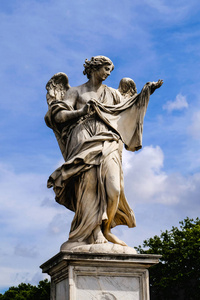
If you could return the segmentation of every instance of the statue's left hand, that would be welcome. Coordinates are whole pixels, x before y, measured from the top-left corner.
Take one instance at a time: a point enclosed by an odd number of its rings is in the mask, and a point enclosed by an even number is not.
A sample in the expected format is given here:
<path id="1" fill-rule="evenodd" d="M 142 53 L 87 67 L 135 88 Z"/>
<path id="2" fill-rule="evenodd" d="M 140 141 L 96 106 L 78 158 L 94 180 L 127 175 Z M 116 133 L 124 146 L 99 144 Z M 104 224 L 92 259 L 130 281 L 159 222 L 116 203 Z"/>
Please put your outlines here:
<path id="1" fill-rule="evenodd" d="M 160 88 L 162 86 L 163 82 L 163 80 L 159 79 L 156 83 L 156 88 Z"/>

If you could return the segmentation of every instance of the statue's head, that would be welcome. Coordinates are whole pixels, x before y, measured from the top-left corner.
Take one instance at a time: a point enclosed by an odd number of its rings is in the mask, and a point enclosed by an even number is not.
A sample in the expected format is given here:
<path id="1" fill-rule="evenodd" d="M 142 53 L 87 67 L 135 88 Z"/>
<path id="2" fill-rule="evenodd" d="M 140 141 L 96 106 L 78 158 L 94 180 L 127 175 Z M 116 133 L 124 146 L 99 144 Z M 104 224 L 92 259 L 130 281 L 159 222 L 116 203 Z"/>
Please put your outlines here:
<path id="1" fill-rule="evenodd" d="M 108 58 L 104 56 L 94 56 L 96 57 L 92 57 L 91 60 L 86 59 L 85 61 L 84 68 L 85 68 L 83 72 L 84 75 L 87 75 L 87 78 L 90 79 L 91 77 L 91 73 L 94 71 L 98 70 L 102 67 L 106 65 L 112 66 L 111 67 L 111 72 L 114 68 L 114 66 L 111 60 Z"/>

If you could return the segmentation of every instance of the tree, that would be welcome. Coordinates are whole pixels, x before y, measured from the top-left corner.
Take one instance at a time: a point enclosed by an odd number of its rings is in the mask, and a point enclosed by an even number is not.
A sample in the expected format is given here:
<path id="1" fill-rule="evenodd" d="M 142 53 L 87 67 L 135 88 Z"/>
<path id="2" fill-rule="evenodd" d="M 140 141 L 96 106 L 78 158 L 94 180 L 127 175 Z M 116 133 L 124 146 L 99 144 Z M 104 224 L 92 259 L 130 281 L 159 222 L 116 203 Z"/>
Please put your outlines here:
<path id="1" fill-rule="evenodd" d="M 148 247 L 148 250 L 143 250 L 140 245 L 137 249 L 139 253 L 154 254 L 161 254 L 162 256 L 159 263 L 151 268 L 150 269 L 150 291 L 152 300 L 200 300 L 200 219 L 198 218 L 195 220 L 187 218 L 185 220 L 180 222 L 180 228 L 174 227 L 169 231 L 162 232 L 160 237 L 156 236 L 144 241 L 143 247 Z"/>
<path id="2" fill-rule="evenodd" d="M 19 284 L 18 287 L 11 287 L 3 294 L 5 295 L 0 294 L 0 300 L 49 300 L 50 298 L 50 282 L 46 279 L 44 280 L 39 282 L 38 287 L 23 283 Z"/>

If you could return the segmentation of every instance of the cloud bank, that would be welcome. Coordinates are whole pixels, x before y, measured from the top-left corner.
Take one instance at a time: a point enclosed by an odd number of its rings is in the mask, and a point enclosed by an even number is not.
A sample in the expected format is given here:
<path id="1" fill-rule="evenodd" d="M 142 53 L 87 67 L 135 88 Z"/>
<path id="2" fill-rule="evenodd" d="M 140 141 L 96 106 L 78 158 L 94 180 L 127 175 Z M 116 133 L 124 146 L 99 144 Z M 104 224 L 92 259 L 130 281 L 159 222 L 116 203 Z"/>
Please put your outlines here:
<path id="1" fill-rule="evenodd" d="M 171 112 L 175 110 L 181 110 L 185 108 L 188 108 L 188 103 L 185 96 L 184 96 L 180 94 L 179 93 L 176 97 L 175 101 L 168 101 L 164 106 L 163 104 L 163 109 L 169 111 L 167 112 Z"/>

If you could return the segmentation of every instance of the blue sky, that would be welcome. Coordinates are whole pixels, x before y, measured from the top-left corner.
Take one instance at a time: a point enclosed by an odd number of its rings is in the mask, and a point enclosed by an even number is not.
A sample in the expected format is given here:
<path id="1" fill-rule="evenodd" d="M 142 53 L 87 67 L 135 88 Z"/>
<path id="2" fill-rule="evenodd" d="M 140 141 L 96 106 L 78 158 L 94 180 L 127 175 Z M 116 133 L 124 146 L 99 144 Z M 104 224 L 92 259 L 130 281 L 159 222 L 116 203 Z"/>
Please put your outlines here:
<path id="1" fill-rule="evenodd" d="M 44 122 L 44 116 L 47 110 L 45 84 L 56 72 L 64 72 L 68 75 L 71 87 L 84 83 L 86 79 L 82 73 L 84 60 L 96 55 L 107 55 L 114 63 L 115 69 L 105 83 L 117 89 L 121 77 L 133 77 L 139 91 L 147 81 L 165 80 L 163 86 L 151 96 L 144 124 L 143 149 L 136 153 L 124 151 L 123 159 L 125 180 L 125 190 L 128 200 L 136 214 L 137 228 L 131 229 L 120 225 L 113 231 L 130 246 L 138 246 L 146 239 L 174 226 L 186 217 L 195 218 L 200 214 L 200 73 L 200 5 L 198 0 L 167 0 L 107 0 L 103 1 L 85 0 L 68 1 L 64 0 L 14 0 L 2 2 L 0 10 L 1 46 L 0 74 L 1 86 L 0 117 L 0 185 L 1 197 L 0 224 L 1 228 L 0 261 L 1 268 L 0 287 L 1 292 L 10 286 L 25 282 L 36 284 L 44 278 L 38 266 L 59 252 L 60 245 L 67 240 L 70 223 L 74 215 L 55 202 L 53 191 L 46 189 L 47 178 L 63 161 L 54 135 Z"/>

